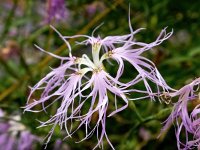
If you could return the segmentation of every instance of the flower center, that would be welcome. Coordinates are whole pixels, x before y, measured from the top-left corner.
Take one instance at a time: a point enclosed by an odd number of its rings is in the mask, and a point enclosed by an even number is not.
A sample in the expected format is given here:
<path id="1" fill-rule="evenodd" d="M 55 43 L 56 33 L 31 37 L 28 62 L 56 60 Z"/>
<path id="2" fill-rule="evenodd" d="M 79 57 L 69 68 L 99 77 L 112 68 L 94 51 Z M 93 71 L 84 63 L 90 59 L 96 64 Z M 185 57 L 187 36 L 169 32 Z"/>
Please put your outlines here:
<path id="1" fill-rule="evenodd" d="M 98 67 L 99 67 L 101 63 L 99 59 L 99 54 L 101 47 L 101 43 L 97 41 L 97 43 L 96 41 L 93 45 L 92 43 L 92 55 L 94 64 Z"/>

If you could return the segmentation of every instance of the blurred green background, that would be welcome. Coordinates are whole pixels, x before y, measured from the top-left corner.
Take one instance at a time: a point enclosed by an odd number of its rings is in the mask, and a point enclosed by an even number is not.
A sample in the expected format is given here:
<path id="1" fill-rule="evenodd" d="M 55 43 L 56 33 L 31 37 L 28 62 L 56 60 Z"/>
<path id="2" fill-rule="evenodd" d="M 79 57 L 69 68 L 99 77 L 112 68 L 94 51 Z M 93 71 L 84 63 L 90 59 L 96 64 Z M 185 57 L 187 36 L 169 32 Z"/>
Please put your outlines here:
<path id="1" fill-rule="evenodd" d="M 46 136 L 50 128 L 45 128 L 35 129 L 40 123 L 35 119 L 42 120 L 48 119 L 51 113 L 54 112 L 57 106 L 52 107 L 52 111 L 47 114 L 43 113 L 38 114 L 30 113 L 23 114 L 23 106 L 25 106 L 29 90 L 28 86 L 32 86 L 38 82 L 44 75 L 50 71 L 49 66 L 54 67 L 58 66 L 60 62 L 56 59 L 49 56 L 36 49 L 34 43 L 46 50 L 61 56 L 68 56 L 67 48 L 64 43 L 58 36 L 49 26 L 50 23 L 64 35 L 68 35 L 85 34 L 90 35 L 94 28 L 103 22 L 104 24 L 95 34 L 103 37 L 111 35 L 121 35 L 129 33 L 128 20 L 129 3 L 131 10 L 131 22 L 134 29 L 147 28 L 135 36 L 138 41 L 151 42 L 155 40 L 161 30 L 166 27 L 169 33 L 173 28 L 174 34 L 166 41 L 152 50 L 145 53 L 144 55 L 155 63 L 160 72 L 166 80 L 169 85 L 177 89 L 186 84 L 200 75 L 200 8 L 200 1 L 194 0 L 189 1 L 187 0 L 128 0 L 108 0 L 97 1 L 81 0 L 65 1 L 66 13 L 64 17 L 60 20 L 55 20 L 47 21 L 48 15 L 48 5 L 49 1 L 41 0 L 1 0 L 0 3 L 0 108 L 9 115 L 17 114 L 21 116 L 21 122 L 34 134 L 42 138 Z M 112 118 L 107 119 L 107 132 L 109 137 L 116 149 L 123 150 L 156 150 L 154 149 L 172 150 L 177 149 L 175 135 L 173 126 L 159 138 L 157 138 L 162 127 L 162 122 L 166 119 L 170 112 L 171 105 L 145 100 L 141 100 L 131 104 L 129 108 L 119 113 Z M 77 149 L 92 149 L 95 145 L 96 141 L 95 137 L 81 143 L 74 143 L 83 136 L 84 131 L 79 130 L 72 139 L 63 140 L 63 150 L 68 145 L 72 150 Z M 54 142 L 58 139 L 64 139 L 64 133 L 56 130 L 47 149 L 53 149 Z M 73 54 L 78 56 L 82 53 L 87 53 L 88 49 L 83 49 L 79 46 L 75 46 L 75 42 L 71 40 Z M 140 115 L 147 121 L 141 122 L 134 110 L 135 105 Z M 132 72 L 127 69 L 127 80 Z M 41 143 L 37 145 L 37 149 L 42 149 Z M 105 149 L 110 149 L 105 141 Z M 112 65 L 108 70 L 112 68 Z"/>

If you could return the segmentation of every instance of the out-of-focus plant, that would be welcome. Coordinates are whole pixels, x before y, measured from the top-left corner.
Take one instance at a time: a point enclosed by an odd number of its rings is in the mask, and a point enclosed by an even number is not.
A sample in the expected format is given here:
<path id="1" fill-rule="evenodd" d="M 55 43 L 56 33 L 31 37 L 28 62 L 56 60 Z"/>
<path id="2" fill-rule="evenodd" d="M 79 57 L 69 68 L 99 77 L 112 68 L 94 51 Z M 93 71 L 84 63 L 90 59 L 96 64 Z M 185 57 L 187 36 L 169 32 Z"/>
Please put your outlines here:
<path id="1" fill-rule="evenodd" d="M 67 21 L 67 19 L 69 16 L 69 10 L 67 10 L 65 4 L 65 0 L 48 0 L 47 5 L 48 5 L 47 9 L 48 7 L 47 12 L 48 12 L 47 15 L 47 19 L 48 23 L 50 23 L 54 20 L 58 21 L 65 20 Z"/>
<path id="2" fill-rule="evenodd" d="M 40 140 L 38 137 L 30 133 L 23 124 L 19 123 L 20 121 L 20 116 L 15 116 L 7 117 L 1 109 L 0 110 L 0 145 L 1 149 L 9 150 L 13 150 L 14 147 L 17 150 L 21 150 L 32 149 L 35 147 L 34 144 L 35 143 L 39 142 Z"/>

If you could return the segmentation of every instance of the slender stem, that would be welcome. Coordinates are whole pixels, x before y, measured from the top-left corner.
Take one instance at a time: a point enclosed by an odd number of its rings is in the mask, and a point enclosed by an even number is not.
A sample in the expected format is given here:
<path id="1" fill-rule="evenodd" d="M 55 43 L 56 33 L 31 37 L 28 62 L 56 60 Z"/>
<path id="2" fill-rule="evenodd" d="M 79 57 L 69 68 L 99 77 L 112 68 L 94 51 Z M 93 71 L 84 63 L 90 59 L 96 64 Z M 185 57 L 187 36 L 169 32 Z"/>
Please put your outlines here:
<path id="1" fill-rule="evenodd" d="M 23 40 L 25 41 L 19 41 L 20 45 L 19 55 L 20 59 L 20 62 L 21 64 L 24 68 L 29 76 L 32 77 L 32 75 L 28 64 L 27 64 L 23 54 L 24 50 L 24 48 L 22 48 L 26 45 L 24 44 L 27 39 Z M 31 17 L 32 2 L 31 1 L 27 1 L 26 4 L 26 13 L 27 11 L 25 18 L 26 16 L 26 18 L 29 22 L 29 18 L 31 18 Z M 31 77 L 30 79 L 32 79 Z"/>
<path id="2" fill-rule="evenodd" d="M 171 106 L 170 108 L 166 108 L 158 112 L 158 113 L 151 116 L 149 116 L 143 119 L 143 121 L 137 124 L 133 127 L 133 131 L 134 130 L 143 124 L 152 120 L 160 120 L 167 117 L 171 112 L 173 108 Z"/>
<path id="3" fill-rule="evenodd" d="M 23 55 L 23 49 L 22 47 L 19 51 L 20 62 L 21 64 L 24 68 L 29 76 L 32 77 L 32 75 L 28 64 L 27 64 L 25 59 Z M 31 77 L 31 79 L 32 79 L 32 78 Z"/>
<path id="4" fill-rule="evenodd" d="M 27 75 L 25 75 L 21 77 L 21 79 L 12 84 L 9 88 L 5 89 L 1 94 L 0 92 L 0 101 L 1 101 L 7 97 L 8 95 L 14 91 L 21 85 L 22 81 L 25 81 L 29 79 L 29 76 Z"/>
<path id="5" fill-rule="evenodd" d="M 9 65 L 3 60 L 4 59 L 0 57 L 0 62 L 6 71 L 8 73 L 13 77 L 16 79 L 19 79 L 20 78 L 18 74 L 14 71 L 13 70 L 10 66 L 11 65 Z"/>
<path id="6" fill-rule="evenodd" d="M 14 14 L 17 7 L 17 4 L 18 0 L 14 0 L 13 2 L 13 6 L 10 12 L 9 13 L 4 25 L 4 29 L 2 33 L 1 34 L 0 41 L 2 41 L 5 37 L 8 32 L 10 27 L 12 24 L 12 19 Z"/>
<path id="7" fill-rule="evenodd" d="M 173 108 L 171 107 L 169 108 L 167 108 L 162 110 L 156 114 L 155 114 L 151 116 L 149 116 L 145 118 L 140 122 L 136 123 L 133 127 L 133 128 L 130 129 L 125 135 L 123 139 L 125 139 L 121 142 L 121 146 L 119 147 L 122 147 L 127 140 L 134 131 L 136 131 L 136 129 L 137 129 L 143 124 L 153 120 L 160 120 L 167 117 L 171 112 Z"/>
<path id="8" fill-rule="evenodd" d="M 49 30 L 48 38 L 47 36 L 47 41 L 45 47 L 45 48 L 48 52 L 49 50 L 50 49 L 53 37 L 53 31 L 54 31 L 51 27 Z"/>
<path id="9" fill-rule="evenodd" d="M 129 101 L 129 106 L 135 113 L 137 117 L 140 122 L 143 122 L 144 120 L 140 114 L 134 102 L 135 101 Z"/>

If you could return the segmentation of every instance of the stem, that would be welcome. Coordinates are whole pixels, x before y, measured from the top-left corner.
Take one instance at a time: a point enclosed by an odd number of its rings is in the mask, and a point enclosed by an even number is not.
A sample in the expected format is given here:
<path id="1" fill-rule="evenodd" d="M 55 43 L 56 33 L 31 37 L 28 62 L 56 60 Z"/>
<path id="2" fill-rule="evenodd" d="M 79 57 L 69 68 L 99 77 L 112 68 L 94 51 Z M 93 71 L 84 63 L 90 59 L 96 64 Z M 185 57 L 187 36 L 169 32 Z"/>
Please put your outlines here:
<path id="1" fill-rule="evenodd" d="M 10 66 L 11 65 L 9 65 L 3 60 L 4 59 L 0 57 L 0 62 L 6 71 L 8 73 L 13 77 L 16 79 L 19 79 L 20 78 L 18 74 L 14 71 L 13 70 Z"/>
<path id="2" fill-rule="evenodd" d="M 22 46 L 24 45 L 21 45 L 21 49 L 19 51 L 20 62 L 21 64 L 24 68 L 29 76 L 32 77 L 31 71 L 28 64 L 27 64 L 25 59 L 23 55 L 23 50 Z M 32 79 L 31 77 L 30 79 Z"/>
<path id="3" fill-rule="evenodd" d="M 134 101 L 129 101 L 129 107 L 135 112 L 137 117 L 139 121 L 139 122 L 143 122 L 144 120 L 137 109 L 136 105 L 135 105 Z"/>
<path id="4" fill-rule="evenodd" d="M 167 108 L 162 110 L 156 114 L 153 115 L 145 118 L 140 122 L 139 122 L 133 126 L 134 127 L 130 129 L 125 135 L 122 142 L 121 141 L 120 147 L 122 147 L 127 140 L 129 137 L 130 139 L 131 133 L 132 135 L 135 130 L 136 132 L 136 128 L 137 129 L 143 124 L 153 120 L 160 120 L 164 118 L 169 115 L 173 108 L 174 107 L 169 107 L 171 108 Z"/>
<path id="5" fill-rule="evenodd" d="M 21 65 L 23 66 L 27 73 L 31 78 L 29 79 L 32 79 L 32 76 L 31 71 L 28 64 L 27 65 L 26 59 L 25 59 L 23 54 L 24 52 L 24 48 L 22 48 L 26 45 L 24 44 L 26 40 L 27 41 L 26 37 L 24 41 L 21 41 L 19 42 L 20 46 L 19 54 L 20 60 Z M 26 4 L 27 8 L 26 6 L 27 15 L 25 16 L 28 21 L 29 19 L 27 18 L 31 18 L 31 14 L 32 10 L 31 12 L 32 6 L 32 2 L 31 1 L 27 1 Z"/>
<path id="6" fill-rule="evenodd" d="M 8 15 L 8 16 L 4 25 L 4 29 L 1 34 L 0 41 L 2 41 L 5 37 L 8 32 L 10 27 L 12 24 L 12 19 L 14 14 L 17 7 L 17 4 L 18 0 L 14 0 L 12 9 L 11 10 Z"/>
<path id="7" fill-rule="evenodd" d="M 160 120 L 164 118 L 166 118 L 166 116 L 168 116 L 172 110 L 174 108 L 172 107 L 168 108 L 166 108 L 158 112 L 158 113 L 148 117 L 144 118 L 143 121 L 137 124 L 133 127 L 133 131 L 134 130 L 143 124 L 152 120 Z"/>

